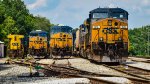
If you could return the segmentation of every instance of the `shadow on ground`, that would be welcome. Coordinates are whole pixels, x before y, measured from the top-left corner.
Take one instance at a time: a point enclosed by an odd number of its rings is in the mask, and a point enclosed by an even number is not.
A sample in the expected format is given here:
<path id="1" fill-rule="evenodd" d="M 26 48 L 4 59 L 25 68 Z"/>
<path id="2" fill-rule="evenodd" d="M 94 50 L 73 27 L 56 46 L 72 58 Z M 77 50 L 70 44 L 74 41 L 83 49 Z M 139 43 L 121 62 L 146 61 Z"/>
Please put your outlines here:
<path id="1" fill-rule="evenodd" d="M 8 68 L 12 68 L 12 66 L 9 66 L 9 64 L 0 63 L 0 71 L 10 69 Z"/>
<path id="2" fill-rule="evenodd" d="M 30 76 L 29 74 L 31 73 L 23 73 L 21 74 L 17 75 L 19 76 L 0 76 L 0 84 L 14 84 L 18 83 L 19 84 L 21 82 L 27 83 L 31 83 L 39 81 L 42 81 L 48 79 L 46 80 L 53 80 L 54 76 L 55 75 L 48 76 L 50 77 L 38 76 Z M 24 75 L 23 76 L 23 74 L 24 74 Z M 26 74 L 26 75 L 25 76 L 25 74 Z M 29 75 L 27 75 L 27 74 L 28 74 Z M 56 77 L 55 76 L 55 78 L 56 78 Z M 53 79 L 51 79 L 51 78 L 52 78 Z"/>

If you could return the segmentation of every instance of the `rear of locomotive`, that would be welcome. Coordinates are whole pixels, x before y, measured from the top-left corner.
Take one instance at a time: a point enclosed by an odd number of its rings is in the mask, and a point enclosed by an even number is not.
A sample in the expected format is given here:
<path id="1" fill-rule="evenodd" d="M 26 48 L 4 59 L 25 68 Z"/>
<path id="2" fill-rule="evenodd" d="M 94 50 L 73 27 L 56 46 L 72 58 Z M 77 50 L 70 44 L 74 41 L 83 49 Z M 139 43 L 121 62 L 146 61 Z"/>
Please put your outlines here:
<path id="1" fill-rule="evenodd" d="M 82 36 L 84 37 L 82 38 L 86 38 L 86 39 L 83 39 L 84 47 L 83 46 L 84 51 L 84 55 L 88 58 L 99 62 L 122 62 L 126 61 L 126 60 L 128 56 L 128 12 L 120 8 L 98 8 L 90 12 L 89 18 L 84 24 L 81 28 L 82 29 L 83 29 L 86 34 Z M 88 40 L 86 40 L 87 38 Z"/>
<path id="2" fill-rule="evenodd" d="M 61 57 L 66 56 L 71 56 L 72 55 L 73 41 L 72 32 L 72 28 L 68 26 L 55 26 L 53 27 L 52 27 L 50 35 L 50 56 L 54 58 L 57 56 L 63 56 Z"/>
<path id="3" fill-rule="evenodd" d="M 37 30 L 35 31 L 31 31 L 29 37 L 29 47 L 28 45 L 29 49 L 28 47 L 28 53 L 31 55 L 39 57 L 46 57 L 48 52 L 48 45 L 47 41 L 48 43 L 47 38 L 47 32 L 41 30 Z"/>
<path id="4" fill-rule="evenodd" d="M 8 47 L 7 46 L 8 50 L 7 48 L 8 53 L 8 57 L 13 58 L 23 58 L 24 54 L 23 40 L 24 36 L 22 35 L 9 35 L 7 36 L 9 40 Z"/>

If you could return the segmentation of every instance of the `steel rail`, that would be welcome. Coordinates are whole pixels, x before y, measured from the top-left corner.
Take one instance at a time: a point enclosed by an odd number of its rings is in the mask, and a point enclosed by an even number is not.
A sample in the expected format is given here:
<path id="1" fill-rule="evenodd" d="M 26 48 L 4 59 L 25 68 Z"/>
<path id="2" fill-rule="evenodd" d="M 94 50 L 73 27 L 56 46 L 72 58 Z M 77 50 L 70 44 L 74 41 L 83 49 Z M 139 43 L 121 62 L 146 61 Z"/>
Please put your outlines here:
<path id="1" fill-rule="evenodd" d="M 131 59 L 133 61 L 138 62 L 149 63 L 150 63 L 150 61 L 142 61 Z"/>
<path id="2" fill-rule="evenodd" d="M 121 76 L 115 75 L 101 74 L 94 73 L 86 71 L 80 70 L 76 68 L 72 67 L 66 67 L 54 65 L 42 64 L 34 62 L 26 62 L 12 61 L 13 62 L 17 64 L 25 65 L 29 66 L 32 65 L 30 66 L 35 67 L 37 63 L 38 64 L 44 66 L 43 69 L 49 71 L 59 72 L 64 74 L 67 75 L 77 76 L 78 78 L 78 76 L 82 77 L 86 77 L 86 76 L 88 73 L 87 79 L 88 77 L 88 76 L 92 78 L 88 78 L 90 79 L 97 80 L 101 81 L 100 80 L 102 81 L 102 79 L 97 79 L 96 77 L 96 79 L 92 77 L 90 76 L 96 75 L 98 77 L 103 77 L 101 76 L 105 77 L 103 76 L 108 77 L 122 77 L 126 78 L 130 80 L 141 81 L 145 83 L 148 83 L 146 82 L 150 83 L 150 81 L 142 77 L 141 79 L 141 77 L 137 78 L 131 77 Z M 81 72 L 78 74 L 68 73 L 68 71 L 61 72 L 60 68 L 61 69 L 65 69 L 77 71 Z M 123 72 L 126 73 L 128 75 L 130 75 L 129 73 Z M 137 77 L 136 75 L 132 75 L 131 73 L 132 76 L 136 76 Z M 112 80 L 111 83 L 113 83 Z M 111 68 L 113 67 L 108 67 Z M 116 70 L 118 71 L 117 68 Z M 86 75 L 84 75 L 85 73 Z M 110 82 L 109 80 L 108 82 Z M 56 68 L 58 69 L 55 69 Z"/>
<path id="3" fill-rule="evenodd" d="M 131 76 L 135 77 L 137 78 L 125 77 L 126 78 L 133 80 L 141 81 L 150 83 L 150 79 L 148 78 L 146 78 L 142 76 L 131 73 L 118 69 L 107 65 L 102 65 L 104 66 L 112 69 L 117 71 Z"/>

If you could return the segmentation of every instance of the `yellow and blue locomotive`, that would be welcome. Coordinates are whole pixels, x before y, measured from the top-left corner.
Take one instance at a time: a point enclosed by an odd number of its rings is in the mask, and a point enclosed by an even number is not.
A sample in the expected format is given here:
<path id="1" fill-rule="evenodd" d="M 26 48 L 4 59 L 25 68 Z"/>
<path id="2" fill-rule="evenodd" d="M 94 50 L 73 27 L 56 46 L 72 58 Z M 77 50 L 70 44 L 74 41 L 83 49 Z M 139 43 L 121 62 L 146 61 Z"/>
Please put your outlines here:
<path id="1" fill-rule="evenodd" d="M 28 53 L 33 56 L 42 57 L 46 57 L 48 52 L 48 43 L 47 38 L 48 40 L 47 36 L 47 32 L 41 30 L 37 30 L 35 31 L 31 31 L 29 36 L 29 40 Z"/>
<path id="2" fill-rule="evenodd" d="M 9 35 L 7 36 L 9 40 L 8 47 L 7 52 L 8 50 L 8 57 L 13 58 L 23 58 L 24 57 L 24 53 L 23 40 L 24 36 L 22 35 Z"/>
<path id="3" fill-rule="evenodd" d="M 86 20 L 84 22 L 80 27 L 78 32 L 79 32 L 78 38 L 78 43 L 75 43 L 79 45 L 78 47 L 77 47 L 80 52 L 80 55 L 86 58 L 99 62 L 125 62 L 128 56 L 128 17 L 128 12 L 120 8 L 98 8 L 91 11 L 90 10 L 89 18 Z"/>
<path id="4" fill-rule="evenodd" d="M 55 26 L 51 28 L 50 37 L 50 56 L 54 58 L 57 56 L 71 56 L 72 55 L 73 41 L 72 32 L 72 28 L 68 26 Z"/>

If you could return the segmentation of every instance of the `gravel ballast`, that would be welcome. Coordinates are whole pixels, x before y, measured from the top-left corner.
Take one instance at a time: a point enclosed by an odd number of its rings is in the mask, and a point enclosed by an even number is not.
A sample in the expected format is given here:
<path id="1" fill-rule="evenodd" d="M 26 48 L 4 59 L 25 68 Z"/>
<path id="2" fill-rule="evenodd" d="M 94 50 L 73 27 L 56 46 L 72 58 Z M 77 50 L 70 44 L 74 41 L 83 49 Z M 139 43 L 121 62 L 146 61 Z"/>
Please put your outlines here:
<path id="1" fill-rule="evenodd" d="M 150 63 L 137 62 L 129 61 L 128 62 L 132 63 L 130 64 L 126 64 L 134 67 L 145 69 L 148 70 L 150 70 L 150 66 L 149 68 L 150 64 Z"/>
<path id="2" fill-rule="evenodd" d="M 41 81 L 50 80 L 48 81 L 52 80 L 56 80 L 61 78 L 49 77 L 29 77 L 30 73 L 30 69 L 29 67 L 21 66 L 13 64 L 9 65 L 10 64 L 4 64 L 6 60 L 7 59 L 0 59 L 0 84 L 16 84 L 16 83 L 18 84 L 34 82 L 39 81 L 37 82 Z M 34 73 L 37 71 L 34 69 L 32 69 L 32 73 Z"/>
<path id="3" fill-rule="evenodd" d="M 0 84 L 13 84 L 11 83 L 18 84 L 71 84 L 69 83 L 73 84 L 80 83 L 89 84 L 90 80 L 85 78 L 68 78 L 62 79 L 64 78 L 48 77 L 29 77 L 30 73 L 30 68 L 28 67 L 16 65 L 15 64 L 9 65 L 2 63 L 1 59 L 0 62 Z M 57 60 L 58 61 L 54 60 L 48 59 L 43 59 L 37 62 L 45 64 L 51 64 L 55 61 L 55 64 L 66 64 L 64 65 L 68 64 L 68 60 L 71 64 L 71 66 L 82 70 L 96 73 L 112 75 L 124 76 L 128 76 L 127 75 L 114 70 L 106 67 L 102 65 L 99 65 L 92 63 L 88 60 L 80 58 L 75 58 L 73 59 L 69 59 Z M 125 83 L 130 83 L 130 81 L 128 79 L 120 77 L 96 77 L 100 79 L 113 81 L 115 82 L 124 84 Z M 31 71 L 34 73 L 37 71 L 34 69 Z"/>
<path id="4" fill-rule="evenodd" d="M 90 84 L 90 80 L 86 78 L 65 78 L 67 79 L 63 79 L 51 80 L 52 81 L 49 80 L 37 81 L 29 83 L 21 83 L 21 84 L 85 84 Z M 19 82 L 15 84 L 20 84 Z"/>
<path id="5" fill-rule="evenodd" d="M 69 59 L 70 63 L 71 61 L 71 66 L 82 70 L 91 72 L 103 74 L 114 75 L 122 76 L 126 76 L 126 74 L 123 74 L 119 72 L 106 67 L 102 65 L 97 65 L 93 63 L 92 63 L 88 60 L 80 58 L 76 58 L 78 59 Z"/>

